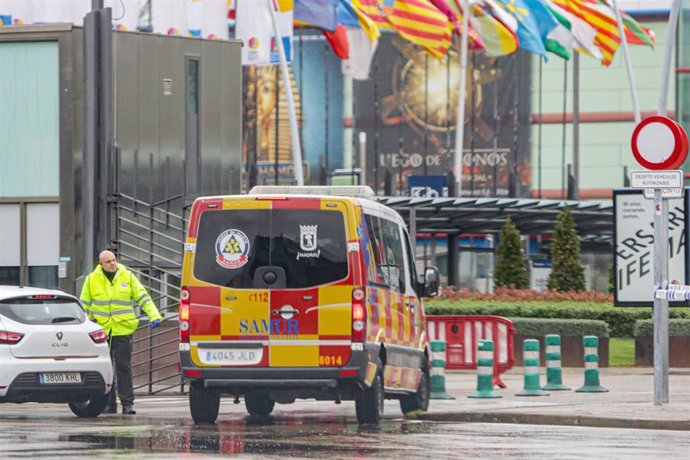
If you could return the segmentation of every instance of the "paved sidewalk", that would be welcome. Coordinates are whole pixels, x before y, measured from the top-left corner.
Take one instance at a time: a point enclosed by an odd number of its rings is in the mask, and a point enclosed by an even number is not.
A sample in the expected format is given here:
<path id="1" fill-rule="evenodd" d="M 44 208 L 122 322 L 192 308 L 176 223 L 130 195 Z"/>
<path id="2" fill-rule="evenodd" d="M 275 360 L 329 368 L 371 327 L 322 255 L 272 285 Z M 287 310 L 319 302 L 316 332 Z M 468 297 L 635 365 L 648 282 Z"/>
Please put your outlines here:
<path id="1" fill-rule="evenodd" d="M 579 368 L 563 368 L 563 383 L 571 387 L 571 391 L 550 391 L 548 396 L 519 397 L 514 395 L 523 389 L 524 376 L 522 367 L 513 369 L 502 376 L 508 388 L 495 390 L 503 398 L 497 399 L 476 399 L 466 397 L 476 390 L 477 380 L 476 373 L 461 371 L 446 371 L 446 391 L 457 399 L 451 400 L 432 400 L 429 412 L 418 417 L 425 420 L 570 425 L 680 430 L 690 430 L 690 369 L 671 369 L 669 376 L 669 402 L 658 406 L 654 405 L 654 385 L 653 368 L 600 368 L 600 384 L 608 389 L 609 393 L 577 393 L 573 391 L 584 384 L 584 370 Z M 541 385 L 546 384 L 543 367 L 542 368 Z"/>

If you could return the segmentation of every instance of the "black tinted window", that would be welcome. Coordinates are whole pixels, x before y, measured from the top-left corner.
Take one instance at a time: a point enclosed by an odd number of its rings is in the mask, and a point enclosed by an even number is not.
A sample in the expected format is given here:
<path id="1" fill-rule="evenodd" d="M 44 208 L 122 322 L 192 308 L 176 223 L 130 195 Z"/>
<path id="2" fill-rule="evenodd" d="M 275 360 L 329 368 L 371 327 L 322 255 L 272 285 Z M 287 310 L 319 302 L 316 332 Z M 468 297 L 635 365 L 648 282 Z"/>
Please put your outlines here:
<path id="1" fill-rule="evenodd" d="M 333 282 L 344 278 L 348 275 L 347 254 L 347 245 L 343 215 L 338 211 L 312 210 L 223 210 L 219 211 L 206 211 L 201 217 L 197 241 L 194 268 L 195 278 L 214 284 L 236 288 L 254 288 L 257 269 L 264 267 L 281 267 L 285 274 L 285 288 L 304 288 Z"/>
<path id="2" fill-rule="evenodd" d="M 11 299 L 0 302 L 0 315 L 4 316 L 15 321 L 27 324 L 77 324 L 85 321 L 85 314 L 81 306 L 73 300 L 64 298 L 41 299 L 25 298 L 19 298 L 17 299 Z"/>

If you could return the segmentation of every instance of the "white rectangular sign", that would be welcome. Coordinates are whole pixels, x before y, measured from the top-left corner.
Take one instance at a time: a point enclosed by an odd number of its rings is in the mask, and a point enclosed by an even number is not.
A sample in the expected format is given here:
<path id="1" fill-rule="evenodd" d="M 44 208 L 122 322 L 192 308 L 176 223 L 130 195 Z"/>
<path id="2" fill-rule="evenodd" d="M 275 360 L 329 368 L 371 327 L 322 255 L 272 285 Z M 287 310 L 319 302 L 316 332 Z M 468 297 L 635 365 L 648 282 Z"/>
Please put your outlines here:
<path id="1" fill-rule="evenodd" d="M 644 198 L 641 191 L 614 191 L 615 232 L 614 237 L 615 261 L 615 305 L 642 306 L 649 306 L 653 305 L 654 269 L 654 202 Z M 668 223 L 669 227 L 668 253 L 669 261 L 669 281 L 686 285 L 685 263 L 686 257 L 685 206 L 683 198 L 669 199 Z"/>
<path id="2" fill-rule="evenodd" d="M 672 188 L 679 188 L 683 187 L 683 172 L 679 170 L 670 170 L 668 171 L 632 171 L 630 176 L 632 188 L 669 189 Z"/>
<path id="3" fill-rule="evenodd" d="M 683 188 L 665 188 L 661 190 L 661 198 L 682 198 L 684 190 Z M 654 199 L 654 195 L 655 189 L 649 188 L 644 188 L 643 191 L 644 197 L 647 199 Z"/>

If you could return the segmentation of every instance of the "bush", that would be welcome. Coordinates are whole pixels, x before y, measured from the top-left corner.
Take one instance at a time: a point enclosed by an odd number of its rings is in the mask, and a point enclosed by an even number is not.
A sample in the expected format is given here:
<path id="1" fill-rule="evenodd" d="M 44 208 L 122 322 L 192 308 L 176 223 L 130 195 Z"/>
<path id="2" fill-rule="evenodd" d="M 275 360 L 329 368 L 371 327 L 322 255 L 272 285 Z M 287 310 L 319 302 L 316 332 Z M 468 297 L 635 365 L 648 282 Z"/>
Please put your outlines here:
<path id="1" fill-rule="evenodd" d="M 598 303 L 611 306 L 613 302 L 613 295 L 594 291 L 572 291 L 562 292 L 554 290 L 538 291 L 527 289 L 519 289 L 512 287 L 496 287 L 493 293 L 484 293 L 462 289 L 456 289 L 452 287 L 442 289 L 441 295 L 431 300 L 431 302 L 436 302 L 445 300 L 452 301 L 470 300 L 489 301 L 503 301 L 507 302 L 516 301 L 534 302 L 535 301 L 558 302 L 560 303 L 569 301 Z"/>
<path id="2" fill-rule="evenodd" d="M 510 318 L 516 330 L 516 335 L 534 337 L 541 337 L 550 334 L 557 334 L 561 336 L 586 336 L 591 335 L 599 337 L 609 337 L 609 330 L 606 322 L 595 320 L 550 319 L 520 318 Z"/>
<path id="3" fill-rule="evenodd" d="M 557 302 L 522 301 L 512 302 L 489 300 L 482 301 L 478 300 L 446 301 L 425 301 L 425 310 L 427 315 L 494 315 L 509 318 L 571 319 L 586 320 L 597 320 L 607 322 L 610 337 L 633 337 L 633 331 L 636 321 L 651 318 L 652 309 L 648 307 L 632 308 L 626 308 L 614 307 L 609 304 L 602 304 L 591 302 L 577 302 L 567 301 Z M 674 308 L 670 310 L 670 316 L 677 318 L 690 318 L 690 308 Z"/>
<path id="4" fill-rule="evenodd" d="M 527 269 L 528 262 L 523 250 L 520 234 L 509 216 L 499 234 L 499 243 L 496 249 L 496 262 L 494 270 L 494 283 L 496 287 L 509 286 L 513 286 L 516 288 L 523 289 L 529 287 L 529 279 Z"/>
<path id="5" fill-rule="evenodd" d="M 580 243 L 572 216 L 568 207 L 565 207 L 559 214 L 556 221 L 553 240 L 551 250 L 551 259 L 553 267 L 552 271 L 548 278 L 547 285 L 549 289 L 554 289 L 559 291 L 584 290 L 585 286 L 584 277 L 584 270 L 580 258 Z"/>
<path id="6" fill-rule="evenodd" d="M 669 319 L 669 336 L 680 337 L 690 336 L 690 319 Z M 637 320 L 634 325 L 634 329 L 633 333 L 635 337 L 644 336 L 648 336 L 653 337 L 653 320 Z"/>

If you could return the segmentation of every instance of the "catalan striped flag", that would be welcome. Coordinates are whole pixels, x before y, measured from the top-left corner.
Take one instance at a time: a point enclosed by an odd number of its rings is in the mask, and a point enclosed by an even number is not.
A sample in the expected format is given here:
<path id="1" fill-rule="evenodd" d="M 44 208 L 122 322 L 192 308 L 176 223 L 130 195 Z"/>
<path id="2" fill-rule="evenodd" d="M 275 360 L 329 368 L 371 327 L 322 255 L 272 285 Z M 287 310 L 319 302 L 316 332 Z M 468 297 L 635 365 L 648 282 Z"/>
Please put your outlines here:
<path id="1" fill-rule="evenodd" d="M 599 48 L 602 54 L 602 64 L 606 66 L 610 65 L 617 50 L 620 45 L 621 39 L 615 16 L 608 6 L 600 3 L 596 0 L 553 0 L 554 3 L 578 18 L 586 22 L 596 30 L 597 34 L 595 38 L 595 43 Z"/>
<path id="2" fill-rule="evenodd" d="M 447 3 L 445 0 L 429 0 L 435 7 L 447 17 L 452 27 L 457 34 L 461 36 L 464 32 L 462 29 L 463 13 L 461 8 L 457 9 L 453 4 L 453 0 Z M 481 37 L 473 28 L 471 23 L 468 28 L 468 49 L 485 51 L 485 46 Z"/>
<path id="3" fill-rule="evenodd" d="M 422 47 L 433 56 L 439 58 L 444 56 L 451 44 L 451 37 L 452 27 L 447 17 L 427 0 L 359 0 L 362 6 L 362 11 L 373 20 L 380 29 L 397 32 L 403 38 Z"/>

